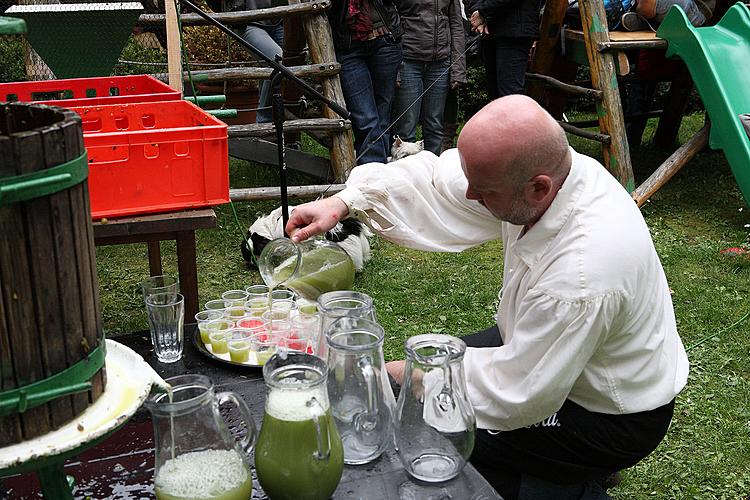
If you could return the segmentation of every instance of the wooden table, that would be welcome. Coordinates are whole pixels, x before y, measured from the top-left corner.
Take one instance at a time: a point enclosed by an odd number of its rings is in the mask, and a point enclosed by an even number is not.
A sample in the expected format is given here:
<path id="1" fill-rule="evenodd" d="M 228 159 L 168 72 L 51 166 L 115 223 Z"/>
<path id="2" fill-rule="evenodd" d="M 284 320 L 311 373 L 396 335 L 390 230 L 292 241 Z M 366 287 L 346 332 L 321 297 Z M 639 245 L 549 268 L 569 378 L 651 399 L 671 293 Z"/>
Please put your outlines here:
<path id="1" fill-rule="evenodd" d="M 93 225 L 96 246 L 138 243 L 148 243 L 148 249 L 150 274 L 154 276 L 163 274 L 162 269 L 160 242 L 166 240 L 176 240 L 177 249 L 178 271 L 181 291 L 185 298 L 185 317 L 190 321 L 199 312 L 197 274 L 195 231 L 199 229 L 207 229 L 216 227 L 216 217 L 214 209 L 204 209 L 164 213 L 96 221 Z"/>
<path id="2" fill-rule="evenodd" d="M 120 500 L 153 498 L 153 469 L 154 463 L 153 430 L 150 414 L 142 408 L 116 433 L 95 447 L 84 452 L 65 466 L 65 472 L 75 478 L 76 486 L 73 496 L 77 499 L 89 498 Z M 432 484 L 414 482 L 406 473 L 392 446 L 379 458 L 370 464 L 358 466 L 347 466 L 332 500 L 391 500 L 408 499 L 503 500 L 488 482 L 468 463 L 459 476 L 447 482 Z M 148 332 L 118 336 L 115 340 L 131 348 L 143 357 L 164 378 L 188 373 L 207 375 L 212 381 L 216 391 L 235 391 L 248 404 L 258 429 L 263 415 L 266 389 L 260 368 L 230 366 L 211 359 L 199 353 L 190 340 L 195 333 L 195 325 L 185 327 L 186 338 L 183 359 L 171 364 L 160 364 L 154 356 Z M 39 488 L 35 475 L 25 474 L 0 480 L 0 493 L 4 490 L 13 498 L 34 498 Z M 222 415 L 236 437 L 244 432 L 238 414 L 226 404 L 222 409 Z M 258 482 L 253 468 L 253 499 L 267 499 Z"/>

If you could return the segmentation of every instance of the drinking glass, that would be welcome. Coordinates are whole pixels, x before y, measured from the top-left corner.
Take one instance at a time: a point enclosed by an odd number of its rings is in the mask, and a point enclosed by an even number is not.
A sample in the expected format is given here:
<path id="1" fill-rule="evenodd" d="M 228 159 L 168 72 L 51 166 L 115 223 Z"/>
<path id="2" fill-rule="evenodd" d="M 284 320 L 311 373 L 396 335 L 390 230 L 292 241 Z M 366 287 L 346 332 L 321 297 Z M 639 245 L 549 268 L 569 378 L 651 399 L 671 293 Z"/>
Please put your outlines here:
<path id="1" fill-rule="evenodd" d="M 322 294 L 317 300 L 318 310 L 321 316 L 321 325 L 314 344 L 315 354 L 325 359 L 327 358 L 327 347 L 325 332 L 333 322 L 342 317 L 356 317 L 369 319 L 373 321 L 377 321 L 375 309 L 372 298 L 366 294 L 352 291 L 335 291 Z"/>
<path id="2" fill-rule="evenodd" d="M 195 317 L 201 338 L 201 341 L 205 344 L 209 343 L 208 333 L 209 334 L 208 330 L 206 327 L 207 323 L 212 320 L 218 319 L 222 317 L 222 312 L 215 310 L 205 310 L 196 314 Z"/>
<path id="3" fill-rule="evenodd" d="M 174 294 L 170 292 L 150 294 L 145 298 L 148 314 L 148 319 L 152 342 L 157 359 L 164 363 L 172 363 L 177 361 L 181 358 L 183 349 L 184 297 L 180 294 Z"/>
<path id="4" fill-rule="evenodd" d="M 140 285 L 144 301 L 149 295 L 160 293 L 171 293 L 173 296 L 179 292 L 179 283 L 176 277 L 168 275 L 158 275 L 156 276 L 152 276 L 141 281 Z"/>

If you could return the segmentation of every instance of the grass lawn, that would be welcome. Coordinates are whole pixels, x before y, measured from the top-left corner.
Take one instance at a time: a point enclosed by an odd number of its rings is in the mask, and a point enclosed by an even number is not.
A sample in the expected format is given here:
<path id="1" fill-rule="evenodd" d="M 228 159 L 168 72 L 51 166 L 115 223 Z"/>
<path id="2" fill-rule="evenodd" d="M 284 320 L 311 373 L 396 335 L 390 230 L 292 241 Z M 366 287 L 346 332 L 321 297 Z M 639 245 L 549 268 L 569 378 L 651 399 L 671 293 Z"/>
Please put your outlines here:
<path id="1" fill-rule="evenodd" d="M 704 152 L 682 169 L 642 210 L 665 268 L 672 290 L 679 330 L 690 356 L 691 370 L 687 388 L 678 397 L 674 421 L 666 439 L 651 456 L 625 473 L 624 483 L 609 492 L 617 499 L 645 498 L 750 499 L 750 321 L 746 316 L 750 310 L 750 259 L 724 257 L 719 251 L 748 241 L 748 209 L 721 152 Z M 488 327 L 496 310 L 502 270 L 502 245 L 496 241 L 460 254 L 434 254 L 405 250 L 376 237 L 372 242 L 372 259 L 357 279 L 354 288 L 373 296 L 379 317 L 387 333 L 386 359 L 402 358 L 404 339 L 417 333 L 438 332 L 463 335 Z M 98 248 L 97 254 L 104 325 L 108 335 L 148 328 L 137 282 L 148 275 L 146 245 Z M 229 289 L 260 282 L 257 272 L 245 268 L 238 246 L 242 236 L 228 205 L 217 208 L 219 228 L 198 234 L 199 283 L 202 303 Z M 234 161 L 231 168 L 231 187 L 271 185 L 276 182 L 275 172 L 268 168 Z M 641 181 L 672 152 L 646 146 L 633 155 L 637 182 Z M 242 231 L 259 215 L 269 212 L 277 203 L 235 203 Z M 681 142 L 702 125 L 702 114 L 686 118 L 680 137 Z M 578 150 L 599 158 L 598 145 L 574 138 L 570 139 Z M 173 247 L 164 242 L 165 272 L 177 273 Z M 302 185 L 310 180 L 294 175 L 293 181 Z M 719 335 L 690 348 L 714 333 Z"/>

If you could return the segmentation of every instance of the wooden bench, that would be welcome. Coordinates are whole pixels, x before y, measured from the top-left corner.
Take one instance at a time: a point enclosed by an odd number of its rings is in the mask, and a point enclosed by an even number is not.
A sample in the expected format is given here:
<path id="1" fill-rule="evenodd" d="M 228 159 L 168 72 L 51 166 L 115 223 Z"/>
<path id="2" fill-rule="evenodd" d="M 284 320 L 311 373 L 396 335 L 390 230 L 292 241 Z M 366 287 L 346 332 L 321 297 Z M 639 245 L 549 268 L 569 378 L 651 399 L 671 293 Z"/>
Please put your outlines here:
<path id="1" fill-rule="evenodd" d="M 185 319 L 190 323 L 199 310 L 197 276 L 195 230 L 200 229 L 208 229 L 216 227 L 216 216 L 213 209 L 201 209 L 139 216 L 98 221 L 93 222 L 95 245 L 99 246 L 119 244 L 148 243 L 149 266 L 151 275 L 163 275 L 162 269 L 160 241 L 176 240 L 177 249 L 178 271 L 181 291 L 185 298 Z"/>

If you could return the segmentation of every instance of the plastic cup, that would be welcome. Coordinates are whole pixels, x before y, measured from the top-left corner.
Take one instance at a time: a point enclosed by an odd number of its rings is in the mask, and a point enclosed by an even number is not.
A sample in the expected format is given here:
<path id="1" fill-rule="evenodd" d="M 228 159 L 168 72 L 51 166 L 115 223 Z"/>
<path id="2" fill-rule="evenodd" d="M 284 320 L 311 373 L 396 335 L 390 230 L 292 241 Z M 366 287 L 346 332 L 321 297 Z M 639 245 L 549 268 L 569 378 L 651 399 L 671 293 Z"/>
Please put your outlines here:
<path id="1" fill-rule="evenodd" d="M 237 320 L 250 315 L 250 310 L 245 308 L 243 304 L 239 306 L 233 306 L 229 307 L 224 310 L 224 316 L 233 320 L 233 321 L 237 321 Z"/>
<path id="2" fill-rule="evenodd" d="M 231 361 L 244 363 L 249 361 L 249 357 L 251 345 L 251 331 L 244 329 L 234 329 L 228 332 L 227 346 Z"/>
<path id="3" fill-rule="evenodd" d="M 260 285 L 254 285 L 248 286 L 244 289 L 248 294 L 248 300 L 255 298 L 264 298 L 267 302 L 269 291 L 268 286 L 262 284 Z"/>
<path id="4" fill-rule="evenodd" d="M 248 293 L 243 290 L 230 290 L 222 293 L 222 299 L 224 300 L 226 308 L 233 307 L 244 306 L 244 304 L 248 299 Z"/>
<path id="5" fill-rule="evenodd" d="M 259 317 L 268 310 L 269 304 L 267 298 L 252 298 L 245 302 L 245 306 L 249 311 L 251 316 L 255 316 Z"/>
<path id="6" fill-rule="evenodd" d="M 236 321 L 236 327 L 256 331 L 267 331 L 267 324 L 263 319 L 255 317 L 246 317 L 240 319 Z"/>
<path id="7" fill-rule="evenodd" d="M 277 343 L 271 339 L 269 333 L 256 333 L 251 336 L 250 345 L 251 345 L 250 349 L 254 353 L 257 365 L 264 365 L 277 350 Z"/>
<path id="8" fill-rule="evenodd" d="M 222 312 L 215 310 L 205 310 L 196 314 L 195 317 L 201 338 L 201 341 L 205 344 L 209 344 L 208 331 L 206 327 L 207 323 L 212 320 L 218 319 L 222 317 Z"/>
<path id="9" fill-rule="evenodd" d="M 209 310 L 222 310 L 226 309 L 225 301 L 222 299 L 216 299 L 208 301 L 204 306 L 204 309 Z"/>
<path id="10" fill-rule="evenodd" d="M 295 292 L 289 289 L 279 288 L 280 289 L 275 289 L 271 292 L 271 296 L 272 300 L 284 299 L 289 300 L 295 300 L 297 296 Z"/>
<path id="11" fill-rule="evenodd" d="M 233 322 L 225 318 L 208 321 L 205 327 L 208 331 L 208 336 L 211 347 L 214 354 L 226 354 L 228 350 L 227 342 L 229 333 L 234 326 Z"/>

